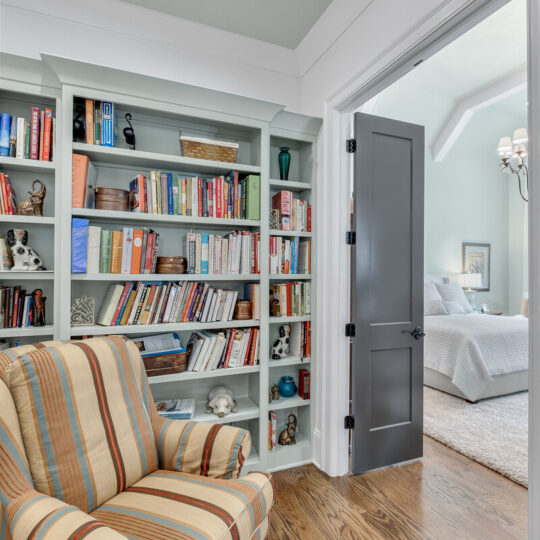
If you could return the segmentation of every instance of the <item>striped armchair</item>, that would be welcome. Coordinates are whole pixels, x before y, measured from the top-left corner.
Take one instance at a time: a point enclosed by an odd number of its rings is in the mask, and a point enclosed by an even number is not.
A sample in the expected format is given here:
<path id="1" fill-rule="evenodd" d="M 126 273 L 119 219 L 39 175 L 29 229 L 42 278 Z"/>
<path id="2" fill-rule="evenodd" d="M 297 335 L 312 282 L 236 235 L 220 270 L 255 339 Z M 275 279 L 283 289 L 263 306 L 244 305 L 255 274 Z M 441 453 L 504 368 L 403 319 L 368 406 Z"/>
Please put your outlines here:
<path id="1" fill-rule="evenodd" d="M 265 473 L 251 473 L 238 480 L 243 463 L 251 448 L 250 432 L 230 426 L 164 419 L 159 416 L 152 398 L 140 354 L 134 344 L 125 338 L 115 336 L 74 342 L 47 342 L 0 351 L 0 539 L 110 539 L 125 538 L 151 540 L 168 539 L 259 539 L 267 537 L 268 519 L 274 495 L 271 477 Z"/>

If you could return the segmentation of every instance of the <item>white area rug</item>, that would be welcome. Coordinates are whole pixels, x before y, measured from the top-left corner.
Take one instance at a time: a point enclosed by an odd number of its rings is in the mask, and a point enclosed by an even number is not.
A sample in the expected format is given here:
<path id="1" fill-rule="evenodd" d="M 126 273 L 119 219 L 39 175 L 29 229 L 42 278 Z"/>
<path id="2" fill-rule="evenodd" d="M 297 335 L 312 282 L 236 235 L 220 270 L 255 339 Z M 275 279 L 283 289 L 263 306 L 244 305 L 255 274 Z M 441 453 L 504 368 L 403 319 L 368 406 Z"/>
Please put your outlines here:
<path id="1" fill-rule="evenodd" d="M 528 392 L 522 392 L 517 394 L 484 400 L 474 404 L 428 387 L 424 387 L 424 433 L 476 461 L 527 487 L 528 465 Z"/>

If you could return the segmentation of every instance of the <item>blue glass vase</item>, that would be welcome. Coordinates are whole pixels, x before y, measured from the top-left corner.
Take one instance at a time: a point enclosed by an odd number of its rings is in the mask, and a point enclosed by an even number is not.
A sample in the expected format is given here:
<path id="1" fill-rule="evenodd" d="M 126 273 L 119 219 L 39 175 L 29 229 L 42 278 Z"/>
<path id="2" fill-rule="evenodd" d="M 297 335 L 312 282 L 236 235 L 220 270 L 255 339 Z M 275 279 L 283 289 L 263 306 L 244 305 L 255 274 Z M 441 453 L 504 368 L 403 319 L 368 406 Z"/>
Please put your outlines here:
<path id="1" fill-rule="evenodd" d="M 279 169 L 280 173 L 280 180 L 288 180 L 289 169 L 290 165 L 291 157 L 288 147 L 280 147 L 280 152 L 278 156 Z"/>
<path id="2" fill-rule="evenodd" d="M 288 398 L 294 396 L 297 392 L 297 387 L 294 380 L 291 376 L 282 376 L 278 383 L 278 388 L 279 394 L 283 397 Z"/>

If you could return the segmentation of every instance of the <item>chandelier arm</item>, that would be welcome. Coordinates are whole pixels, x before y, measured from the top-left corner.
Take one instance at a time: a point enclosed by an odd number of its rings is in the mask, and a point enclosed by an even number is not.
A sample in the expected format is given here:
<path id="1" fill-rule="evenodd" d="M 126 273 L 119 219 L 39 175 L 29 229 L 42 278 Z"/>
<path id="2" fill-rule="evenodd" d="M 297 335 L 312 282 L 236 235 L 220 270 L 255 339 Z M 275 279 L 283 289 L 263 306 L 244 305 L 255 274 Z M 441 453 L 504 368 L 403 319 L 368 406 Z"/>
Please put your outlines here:
<path id="1" fill-rule="evenodd" d="M 520 172 L 516 172 L 516 175 L 518 179 L 518 185 L 521 198 L 526 202 L 528 202 L 528 199 L 523 195 L 521 177 L 519 173 Z M 528 176 L 527 179 L 528 181 Z"/>

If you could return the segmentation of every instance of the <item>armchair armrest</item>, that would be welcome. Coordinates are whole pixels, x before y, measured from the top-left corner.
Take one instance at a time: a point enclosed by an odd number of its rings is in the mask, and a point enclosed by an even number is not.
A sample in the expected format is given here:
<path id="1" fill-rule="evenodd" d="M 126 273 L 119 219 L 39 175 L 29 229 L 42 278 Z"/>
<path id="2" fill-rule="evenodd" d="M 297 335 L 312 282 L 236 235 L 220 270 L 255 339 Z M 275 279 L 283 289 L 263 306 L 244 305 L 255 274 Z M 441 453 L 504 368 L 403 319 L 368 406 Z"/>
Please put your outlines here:
<path id="1" fill-rule="evenodd" d="M 113 540 L 126 539 L 126 537 L 110 528 L 73 506 L 68 505 L 57 499 L 33 490 L 29 490 L 15 498 L 7 505 L 6 512 L 7 524 L 13 540 L 26 540 L 30 538 L 41 538 L 45 540 L 92 538 L 103 540 Z"/>
<path id="2" fill-rule="evenodd" d="M 152 418 L 152 426 L 158 452 L 159 462 L 162 469 L 182 472 L 223 479 L 237 478 L 240 474 L 243 464 L 251 449 L 251 439 L 249 431 L 226 425 L 201 422 L 165 419 L 156 414 Z"/>

